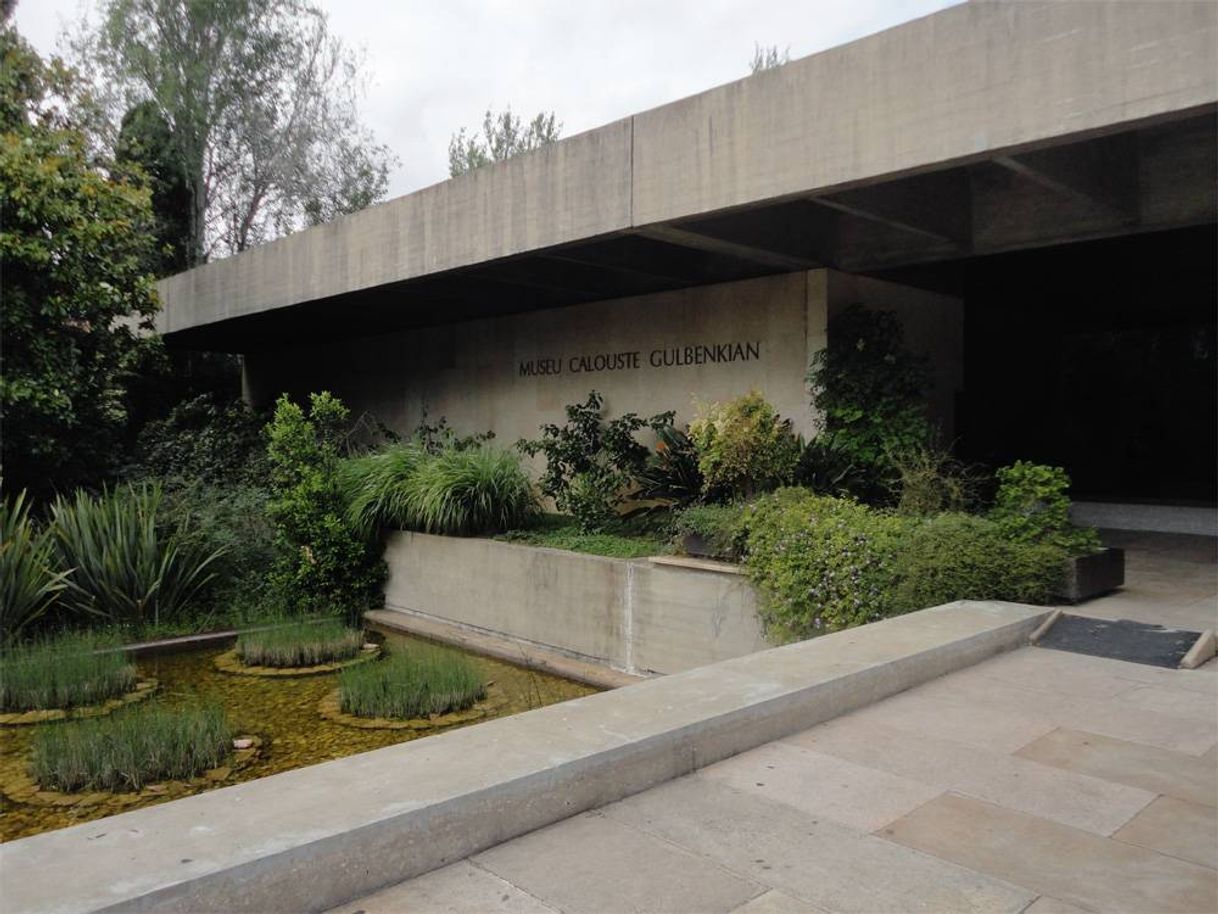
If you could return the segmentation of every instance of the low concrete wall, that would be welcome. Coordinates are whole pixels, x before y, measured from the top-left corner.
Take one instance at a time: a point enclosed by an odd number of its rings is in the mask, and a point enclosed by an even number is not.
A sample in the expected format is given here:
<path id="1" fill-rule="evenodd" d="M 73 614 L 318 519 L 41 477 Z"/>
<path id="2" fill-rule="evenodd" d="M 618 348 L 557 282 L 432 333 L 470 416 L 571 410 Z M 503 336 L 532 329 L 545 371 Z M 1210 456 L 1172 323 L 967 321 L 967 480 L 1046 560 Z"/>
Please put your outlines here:
<path id="1" fill-rule="evenodd" d="M 407 611 L 536 644 L 631 673 L 672 673 L 755 652 L 767 646 L 757 616 L 757 598 L 752 586 L 737 573 L 656 564 L 647 559 L 622 560 L 482 539 L 465 539 L 404 532 L 391 535 L 384 552 L 391 573 L 385 590 L 386 609 Z"/>

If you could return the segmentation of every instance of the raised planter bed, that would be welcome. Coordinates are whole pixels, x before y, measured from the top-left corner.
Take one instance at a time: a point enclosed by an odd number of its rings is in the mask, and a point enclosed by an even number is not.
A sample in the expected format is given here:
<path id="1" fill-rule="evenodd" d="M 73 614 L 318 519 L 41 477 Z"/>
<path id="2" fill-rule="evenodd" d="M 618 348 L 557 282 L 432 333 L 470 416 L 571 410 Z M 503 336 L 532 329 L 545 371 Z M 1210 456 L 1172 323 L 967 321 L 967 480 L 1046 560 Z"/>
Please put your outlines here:
<path id="1" fill-rule="evenodd" d="M 715 544 L 712 538 L 696 533 L 685 533 L 678 541 L 678 547 L 683 554 L 693 557 L 711 559 L 724 562 L 736 562 L 738 557 L 730 551 Z"/>
<path id="2" fill-rule="evenodd" d="M 1067 562 L 1066 574 L 1060 597 L 1071 603 L 1079 603 L 1107 593 L 1122 586 L 1125 580 L 1125 554 L 1123 549 L 1110 547 L 1093 554 L 1075 557 Z"/>

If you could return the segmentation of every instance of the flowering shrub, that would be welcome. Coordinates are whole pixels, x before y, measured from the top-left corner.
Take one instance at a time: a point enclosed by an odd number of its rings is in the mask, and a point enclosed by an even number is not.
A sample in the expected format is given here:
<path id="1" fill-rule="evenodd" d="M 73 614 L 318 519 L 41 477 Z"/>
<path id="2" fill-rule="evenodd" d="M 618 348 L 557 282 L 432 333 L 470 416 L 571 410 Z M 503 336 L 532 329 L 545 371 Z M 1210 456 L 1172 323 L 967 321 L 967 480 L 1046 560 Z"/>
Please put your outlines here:
<path id="1" fill-rule="evenodd" d="M 762 618 L 771 632 L 780 637 L 794 639 L 853 626 L 885 617 L 893 610 L 892 591 L 894 564 L 902 532 L 910 527 L 907 520 L 885 512 L 874 511 L 852 500 L 817 495 L 806 489 L 786 487 L 760 499 L 748 510 L 744 522 L 747 532 L 745 570 L 763 594 Z"/>
<path id="2" fill-rule="evenodd" d="M 773 407 L 755 390 L 725 403 L 701 408 L 697 417 L 691 425 L 689 435 L 698 453 L 698 467 L 703 477 L 704 494 L 709 500 L 722 501 L 743 498 L 792 482 L 800 457 L 801 446 L 792 429 L 790 420 L 780 419 Z"/>

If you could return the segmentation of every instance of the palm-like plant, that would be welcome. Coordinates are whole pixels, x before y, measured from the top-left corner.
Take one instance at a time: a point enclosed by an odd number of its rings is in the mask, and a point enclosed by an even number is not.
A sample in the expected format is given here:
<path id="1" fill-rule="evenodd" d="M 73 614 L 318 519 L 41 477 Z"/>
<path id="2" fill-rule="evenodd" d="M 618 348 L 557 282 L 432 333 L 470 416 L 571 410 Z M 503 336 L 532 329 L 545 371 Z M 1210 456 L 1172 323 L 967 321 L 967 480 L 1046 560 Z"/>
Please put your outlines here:
<path id="1" fill-rule="evenodd" d="M 23 490 L 10 502 L 7 498 L 0 500 L 0 623 L 5 642 L 14 642 L 28 626 L 46 613 L 56 602 L 67 586 L 68 573 L 56 569 L 55 542 L 46 530 L 40 530 L 30 517 L 26 494 Z"/>
<path id="2" fill-rule="evenodd" d="M 173 617 L 193 600 L 216 576 L 211 566 L 226 550 L 209 550 L 189 535 L 188 518 L 166 532 L 157 528 L 157 510 L 163 495 L 160 485 L 146 484 L 104 490 L 97 497 L 78 490 L 72 498 L 59 497 L 52 507 L 52 528 L 61 566 L 71 568 L 64 600 L 74 610 L 103 616 L 115 622 L 134 623 Z"/>

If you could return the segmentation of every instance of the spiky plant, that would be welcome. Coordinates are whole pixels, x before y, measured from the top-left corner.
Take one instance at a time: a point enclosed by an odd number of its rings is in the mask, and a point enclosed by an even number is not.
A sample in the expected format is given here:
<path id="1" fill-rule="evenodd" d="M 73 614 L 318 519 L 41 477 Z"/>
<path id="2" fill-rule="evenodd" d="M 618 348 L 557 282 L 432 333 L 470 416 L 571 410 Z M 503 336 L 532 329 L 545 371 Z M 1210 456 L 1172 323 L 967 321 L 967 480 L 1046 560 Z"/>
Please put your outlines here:
<path id="1" fill-rule="evenodd" d="M 48 531 L 39 528 L 30 517 L 26 493 L 22 490 L 11 502 L 6 498 L 0 500 L 0 634 L 5 643 L 14 643 L 30 625 L 44 615 L 54 606 L 66 587 L 67 572 L 58 568 L 54 542 Z"/>

